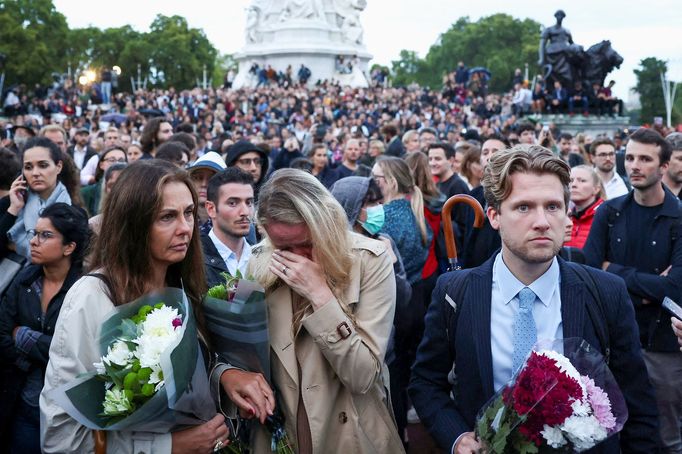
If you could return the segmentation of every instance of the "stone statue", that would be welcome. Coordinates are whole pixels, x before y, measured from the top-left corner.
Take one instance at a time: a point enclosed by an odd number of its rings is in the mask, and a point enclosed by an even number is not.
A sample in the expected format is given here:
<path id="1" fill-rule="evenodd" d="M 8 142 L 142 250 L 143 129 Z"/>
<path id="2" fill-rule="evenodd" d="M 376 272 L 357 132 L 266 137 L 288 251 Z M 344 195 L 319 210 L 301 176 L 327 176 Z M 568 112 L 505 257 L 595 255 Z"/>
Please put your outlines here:
<path id="1" fill-rule="evenodd" d="M 338 25 L 345 40 L 355 44 L 362 44 L 363 40 L 363 29 L 360 20 L 360 14 L 366 7 L 366 0 L 334 0 L 334 5 L 336 13 L 338 17 Z"/>
<path id="2" fill-rule="evenodd" d="M 286 0 L 282 9 L 280 16 L 280 21 L 284 22 L 291 19 L 302 19 L 325 20 L 324 9 L 322 2 L 322 0 Z"/>
<path id="3" fill-rule="evenodd" d="M 563 87 L 570 90 L 580 81 L 583 87 L 590 87 L 595 82 L 603 84 L 605 76 L 615 67 L 619 67 L 623 60 L 621 56 L 611 48 L 610 41 L 604 41 L 589 48 L 588 51 L 584 51 L 583 47 L 574 43 L 570 31 L 562 26 L 563 20 L 566 16 L 563 10 L 558 10 L 554 15 L 556 19 L 555 25 L 545 28 L 542 33 L 539 48 L 539 65 L 543 67 L 544 76 L 547 86 L 551 86 L 555 81 L 559 81 Z"/>
<path id="4" fill-rule="evenodd" d="M 577 75 L 575 71 L 576 66 L 581 66 L 583 50 L 581 46 L 574 44 L 570 31 L 562 26 L 562 22 L 566 15 L 563 10 L 558 10 L 555 14 L 556 24 L 547 28 L 542 32 L 539 49 L 539 63 L 543 68 L 545 72 L 545 79 L 549 81 L 559 80 L 563 86 L 572 88 Z"/>

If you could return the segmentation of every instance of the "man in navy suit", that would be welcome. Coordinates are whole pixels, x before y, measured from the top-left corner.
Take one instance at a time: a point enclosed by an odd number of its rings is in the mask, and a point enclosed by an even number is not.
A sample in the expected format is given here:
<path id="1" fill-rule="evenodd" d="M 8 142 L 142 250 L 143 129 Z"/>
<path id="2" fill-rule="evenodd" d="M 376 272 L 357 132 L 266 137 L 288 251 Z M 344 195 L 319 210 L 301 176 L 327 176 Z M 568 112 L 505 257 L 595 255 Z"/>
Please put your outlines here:
<path id="1" fill-rule="evenodd" d="M 641 353 L 637 324 L 624 282 L 617 277 L 592 268 L 578 269 L 557 257 L 562 245 L 569 197 L 570 167 L 546 148 L 534 145 L 522 145 L 494 154 L 485 171 L 483 182 L 488 218 L 492 227 L 500 232 L 502 249 L 480 267 L 446 274 L 439 278 L 425 321 L 425 331 L 413 369 L 409 391 L 419 417 L 439 445 L 448 452 L 469 454 L 478 451 L 480 445 L 473 432 L 477 413 L 494 394 L 513 377 L 536 340 L 582 338 L 610 357 L 609 365 L 624 395 L 628 408 L 629 418 L 619 437 L 611 437 L 595 448 L 595 452 L 656 452 L 657 412 L 652 388 Z M 454 371 L 454 382 L 447 378 Z"/>

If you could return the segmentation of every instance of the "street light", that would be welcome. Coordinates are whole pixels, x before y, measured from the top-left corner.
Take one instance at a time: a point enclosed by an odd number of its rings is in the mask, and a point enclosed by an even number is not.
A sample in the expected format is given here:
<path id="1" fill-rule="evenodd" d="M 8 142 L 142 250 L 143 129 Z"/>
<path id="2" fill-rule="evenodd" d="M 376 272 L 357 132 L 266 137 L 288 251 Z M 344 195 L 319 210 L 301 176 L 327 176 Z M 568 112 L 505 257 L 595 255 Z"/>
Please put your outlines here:
<path id="1" fill-rule="evenodd" d="M 120 75 L 122 71 L 120 67 L 121 66 L 116 65 L 112 67 L 113 72 L 116 73 L 117 76 L 121 76 Z"/>
<path id="2" fill-rule="evenodd" d="M 84 74 L 86 77 L 88 82 L 94 82 L 96 78 L 96 74 L 95 71 L 91 70 L 86 70 Z"/>
<path id="3" fill-rule="evenodd" d="M 88 77 L 84 75 L 81 75 L 78 79 L 79 84 L 84 86 L 88 84 Z"/>

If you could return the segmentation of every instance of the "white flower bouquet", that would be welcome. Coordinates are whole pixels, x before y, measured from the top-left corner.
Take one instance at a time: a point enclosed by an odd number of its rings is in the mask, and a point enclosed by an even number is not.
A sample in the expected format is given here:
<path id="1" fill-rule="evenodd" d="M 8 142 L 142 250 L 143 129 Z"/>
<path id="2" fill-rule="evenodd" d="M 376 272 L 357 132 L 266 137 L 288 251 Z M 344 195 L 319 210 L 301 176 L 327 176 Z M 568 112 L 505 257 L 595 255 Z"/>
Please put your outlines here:
<path id="1" fill-rule="evenodd" d="M 93 364 L 94 370 L 63 386 L 52 391 L 54 400 L 72 417 L 85 426 L 97 430 L 131 430 L 165 433 L 179 427 L 196 425 L 209 420 L 215 415 L 215 403 L 210 394 L 206 366 L 199 344 L 195 318 L 186 296 L 181 289 L 167 288 L 160 292 L 146 295 L 135 301 L 116 308 L 100 328 L 99 340 L 101 360 Z"/>

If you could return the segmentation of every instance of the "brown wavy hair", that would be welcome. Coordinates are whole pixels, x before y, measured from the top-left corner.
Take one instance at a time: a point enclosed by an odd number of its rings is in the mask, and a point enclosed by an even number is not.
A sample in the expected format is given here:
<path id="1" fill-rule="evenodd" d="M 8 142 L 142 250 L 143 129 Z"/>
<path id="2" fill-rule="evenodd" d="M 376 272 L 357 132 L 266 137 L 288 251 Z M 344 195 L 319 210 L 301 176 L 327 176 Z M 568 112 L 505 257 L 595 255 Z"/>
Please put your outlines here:
<path id="1" fill-rule="evenodd" d="M 558 177 L 564 189 L 564 198 L 565 206 L 568 207 L 570 196 L 570 168 L 568 164 L 548 149 L 539 145 L 519 144 L 510 149 L 497 152 L 490 159 L 483 176 L 482 183 L 485 199 L 488 205 L 499 212 L 501 203 L 508 198 L 512 190 L 511 176 L 516 173 L 553 174 Z"/>
<path id="2" fill-rule="evenodd" d="M 100 270 L 107 278 L 109 285 L 109 297 L 116 306 L 130 302 L 149 292 L 152 275 L 150 239 L 151 228 L 162 206 L 164 186 L 169 183 L 178 182 L 185 184 L 191 193 L 194 204 L 193 216 L 197 220 L 198 196 L 187 173 L 168 162 L 156 160 L 142 160 L 134 163 L 122 171 L 117 182 L 105 202 L 103 208 L 101 230 L 94 245 L 94 256 L 91 269 Z M 192 305 L 202 332 L 204 324 L 201 300 L 207 289 L 199 231 L 195 221 L 187 253 L 183 261 L 169 266 L 166 279 L 169 286 L 178 287 L 182 285 Z"/>

